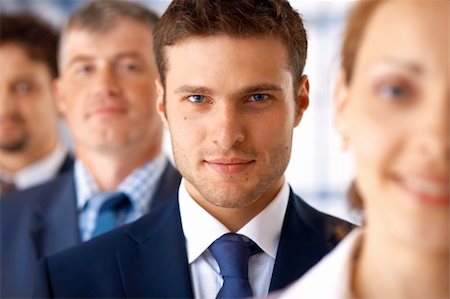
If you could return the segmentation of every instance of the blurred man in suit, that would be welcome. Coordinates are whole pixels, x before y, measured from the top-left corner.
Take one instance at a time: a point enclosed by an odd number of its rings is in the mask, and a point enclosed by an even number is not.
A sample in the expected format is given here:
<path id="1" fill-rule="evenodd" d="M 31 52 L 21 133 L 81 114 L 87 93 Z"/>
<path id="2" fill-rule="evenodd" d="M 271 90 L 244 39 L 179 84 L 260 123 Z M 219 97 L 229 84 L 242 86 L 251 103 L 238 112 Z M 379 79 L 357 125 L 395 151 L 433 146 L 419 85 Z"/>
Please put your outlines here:
<path id="1" fill-rule="evenodd" d="M 186 298 L 239 298 L 262 296 L 285 286 L 303 274 L 331 250 L 352 225 L 315 210 L 293 193 L 284 177 L 291 150 L 293 129 L 299 124 L 309 102 L 308 78 L 303 74 L 307 47 L 306 35 L 301 18 L 286 0 L 174 0 L 161 18 L 154 33 L 154 48 L 159 72 L 157 109 L 170 132 L 175 160 L 183 179 L 178 195 L 138 221 L 89 242 L 42 260 L 36 276 L 35 297 Z"/>
<path id="2" fill-rule="evenodd" d="M 49 25 L 29 14 L 1 14 L 0 19 L 0 164 L 0 198 L 8 192 L 27 188 L 42 183 L 51 179 L 72 167 L 73 159 L 70 155 L 67 146 L 60 140 L 58 132 L 58 115 L 52 91 L 52 81 L 57 75 L 57 54 L 58 34 Z"/>
<path id="3" fill-rule="evenodd" d="M 49 183 L 7 196 L 1 202 L 1 296 L 6 297 L 30 297 L 35 263 L 40 258 L 92 238 L 117 226 L 137 219 L 177 190 L 181 178 L 161 150 L 163 127 L 155 107 L 156 99 L 156 89 L 154 84 L 157 74 L 152 48 L 152 35 L 158 16 L 141 5 L 132 2 L 111 0 L 90 2 L 72 15 L 62 32 L 59 53 L 60 75 L 55 84 L 57 104 L 64 115 L 74 136 L 76 159 L 73 171 Z"/>

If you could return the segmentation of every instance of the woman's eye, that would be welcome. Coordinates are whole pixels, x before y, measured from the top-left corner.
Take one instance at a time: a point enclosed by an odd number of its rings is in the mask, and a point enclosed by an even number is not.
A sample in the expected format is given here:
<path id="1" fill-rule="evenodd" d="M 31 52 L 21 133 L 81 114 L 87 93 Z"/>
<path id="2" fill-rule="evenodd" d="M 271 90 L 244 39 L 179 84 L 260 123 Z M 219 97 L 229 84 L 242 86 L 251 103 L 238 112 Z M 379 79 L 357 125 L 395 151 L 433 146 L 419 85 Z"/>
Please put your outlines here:
<path id="1" fill-rule="evenodd" d="M 200 95 L 192 95 L 186 98 L 188 99 L 188 100 L 193 103 L 203 103 L 205 101 L 205 97 Z"/>
<path id="2" fill-rule="evenodd" d="M 409 89 L 403 86 L 397 85 L 384 85 L 379 88 L 379 93 L 382 98 L 391 99 L 404 99 L 410 96 L 410 92 L 411 93 Z"/>
<path id="3" fill-rule="evenodd" d="M 256 102 L 260 102 L 266 100 L 268 97 L 268 95 L 264 94 L 253 94 L 255 95 L 251 95 L 251 97 L 250 97 L 252 101 Z"/>

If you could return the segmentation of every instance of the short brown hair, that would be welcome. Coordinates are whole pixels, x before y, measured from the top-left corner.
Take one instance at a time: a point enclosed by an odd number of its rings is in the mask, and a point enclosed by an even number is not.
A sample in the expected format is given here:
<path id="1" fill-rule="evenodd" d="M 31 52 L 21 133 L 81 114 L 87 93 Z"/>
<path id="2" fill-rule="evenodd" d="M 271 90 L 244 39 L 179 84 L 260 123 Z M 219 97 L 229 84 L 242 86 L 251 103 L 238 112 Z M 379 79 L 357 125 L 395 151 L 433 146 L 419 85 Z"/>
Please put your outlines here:
<path id="1" fill-rule="evenodd" d="M 7 44 L 15 44 L 23 48 L 29 57 L 34 60 L 44 63 L 47 67 L 51 76 L 54 78 L 57 76 L 57 48 L 59 35 L 57 31 L 48 24 L 35 16 L 24 12 L 25 13 L 11 14 L 0 14 L 0 46 Z"/>
<path id="2" fill-rule="evenodd" d="M 356 57 L 368 23 L 376 8 L 383 0 L 361 0 L 352 8 L 349 14 L 344 33 L 343 43 L 341 53 L 341 63 L 343 71 L 345 72 L 347 83 L 350 83 L 353 75 L 353 70 Z"/>
<path id="3" fill-rule="evenodd" d="M 80 29 L 92 32 L 99 33 L 105 32 L 111 29 L 117 22 L 126 18 L 136 21 L 148 27 L 150 32 L 152 33 L 160 17 L 154 12 L 139 3 L 129 1 L 113 0 L 103 0 L 99 1 L 90 1 L 72 14 L 63 28 L 61 42 L 59 50 L 61 52 L 61 44 L 63 43 L 64 37 L 71 29 Z"/>
<path id="4" fill-rule="evenodd" d="M 307 53 L 307 38 L 301 17 L 290 5 L 287 0 L 174 0 L 162 16 L 154 32 L 154 49 L 156 61 L 161 81 L 165 86 L 165 75 L 167 71 L 167 63 L 165 55 L 165 48 L 193 36 L 210 36 L 223 34 L 234 37 L 271 36 L 280 39 L 287 47 L 289 58 L 288 63 L 294 78 L 294 83 L 298 82 L 303 72 Z"/>

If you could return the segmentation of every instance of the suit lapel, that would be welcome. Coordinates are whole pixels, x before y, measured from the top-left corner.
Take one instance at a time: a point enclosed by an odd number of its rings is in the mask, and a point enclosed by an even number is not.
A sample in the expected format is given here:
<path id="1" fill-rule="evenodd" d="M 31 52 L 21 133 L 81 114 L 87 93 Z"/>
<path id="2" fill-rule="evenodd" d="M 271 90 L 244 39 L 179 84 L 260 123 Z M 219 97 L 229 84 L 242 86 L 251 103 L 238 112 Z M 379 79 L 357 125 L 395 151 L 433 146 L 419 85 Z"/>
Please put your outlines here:
<path id="1" fill-rule="evenodd" d="M 150 201 L 150 209 L 159 205 L 164 202 L 178 192 L 178 188 L 181 180 L 181 176 L 177 170 L 171 165 L 169 161 L 167 161 L 167 164 L 163 173 L 160 178 L 158 183 L 158 187 L 153 197 Z"/>
<path id="2" fill-rule="evenodd" d="M 74 160 L 71 154 L 69 153 L 68 152 L 65 158 L 58 171 L 58 174 L 63 174 L 63 173 L 72 169 L 74 164 Z"/>
<path id="3" fill-rule="evenodd" d="M 323 240 L 319 236 L 304 219 L 303 215 L 307 215 L 310 211 L 303 211 L 310 207 L 298 205 L 301 199 L 295 196 L 291 190 L 288 205 L 281 233 L 279 245 L 276 258 L 271 282 L 269 292 L 283 288 L 297 279 L 302 275 L 316 262 L 317 262 L 324 253 L 323 246 Z"/>
<path id="4" fill-rule="evenodd" d="M 137 242 L 136 247 L 119 253 L 117 258 L 125 291 L 127 297 L 136 298 L 142 297 L 163 298 L 192 298 L 193 294 L 191 284 L 189 268 L 185 244 L 185 239 L 182 231 L 177 193 L 167 203 L 151 211 L 149 215 L 127 228 L 127 234 Z"/>
<path id="5" fill-rule="evenodd" d="M 78 226 L 76 206 L 76 198 L 73 180 L 73 172 L 71 171 L 57 179 L 46 194 L 45 199 L 39 202 L 39 206 L 35 206 L 35 211 L 33 215 L 33 227 L 31 233 L 31 238 L 35 248 L 37 258 L 52 254 L 67 248 L 80 242 L 80 236 Z"/>

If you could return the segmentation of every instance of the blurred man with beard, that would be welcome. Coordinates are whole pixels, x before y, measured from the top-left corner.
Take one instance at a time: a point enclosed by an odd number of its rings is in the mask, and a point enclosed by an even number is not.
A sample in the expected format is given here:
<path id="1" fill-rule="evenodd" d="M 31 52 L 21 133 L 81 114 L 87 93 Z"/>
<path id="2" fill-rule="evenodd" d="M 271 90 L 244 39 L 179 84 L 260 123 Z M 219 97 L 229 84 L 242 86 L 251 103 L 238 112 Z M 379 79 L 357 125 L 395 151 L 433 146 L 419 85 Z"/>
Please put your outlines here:
<path id="1" fill-rule="evenodd" d="M 71 168 L 73 160 L 68 153 L 68 147 L 61 142 L 58 133 L 58 115 L 52 92 L 52 80 L 57 76 L 56 57 L 58 34 L 48 25 L 30 15 L 23 14 L 19 15 L 0 15 L 0 22 L 0 166 L 0 195 L 18 189 L 24 189 L 42 183 Z"/>

